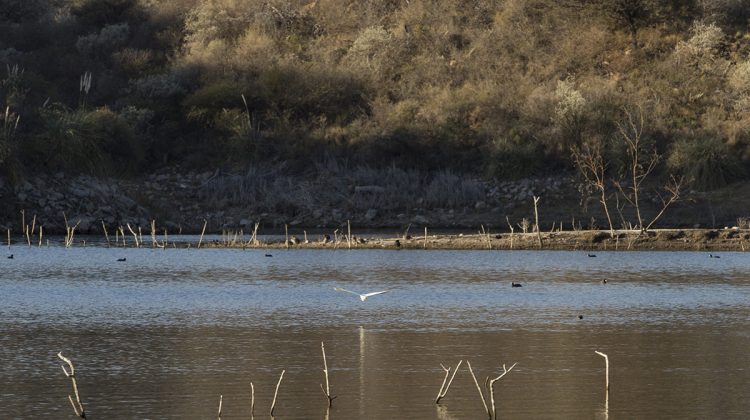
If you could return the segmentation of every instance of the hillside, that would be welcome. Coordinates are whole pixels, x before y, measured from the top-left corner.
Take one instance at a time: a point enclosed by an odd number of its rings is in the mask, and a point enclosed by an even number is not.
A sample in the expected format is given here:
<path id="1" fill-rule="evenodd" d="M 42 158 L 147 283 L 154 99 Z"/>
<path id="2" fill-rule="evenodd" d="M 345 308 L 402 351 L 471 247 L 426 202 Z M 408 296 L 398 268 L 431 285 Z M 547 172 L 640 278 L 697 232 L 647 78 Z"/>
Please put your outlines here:
<path id="1" fill-rule="evenodd" d="M 579 175 L 571 153 L 592 152 L 602 164 L 604 195 L 613 209 L 633 191 L 632 168 L 649 169 L 643 195 L 654 199 L 671 176 L 682 180 L 681 189 L 705 195 L 747 179 L 750 154 L 750 0 L 664 2 L 644 0 L 464 0 L 272 1 L 234 0 L 4 0 L 0 6 L 0 105 L 1 109 L 0 162 L 5 197 L 14 196 L 2 210 L 6 220 L 30 205 L 17 197 L 22 185 L 40 176 L 90 176 L 136 182 L 160 171 L 219 172 L 239 178 L 260 174 L 295 182 L 336 177 L 341 185 L 387 187 L 381 173 L 418 173 L 424 188 L 440 176 L 457 177 L 462 186 L 475 182 L 497 185 L 522 179 L 557 178 L 596 197 L 596 186 Z M 226 197 L 236 207 L 273 208 L 279 186 Z M 457 204 L 426 195 L 424 207 L 472 208 L 487 199 L 473 196 Z M 340 194 L 324 200 L 316 206 L 347 207 Z M 408 214 L 416 204 L 404 202 L 385 211 Z M 627 141 L 637 138 L 640 161 L 634 162 Z M 274 210 L 293 219 L 300 210 Z M 576 207 L 578 200 L 567 200 L 565 206 Z M 199 199 L 221 200 L 208 194 Z"/>

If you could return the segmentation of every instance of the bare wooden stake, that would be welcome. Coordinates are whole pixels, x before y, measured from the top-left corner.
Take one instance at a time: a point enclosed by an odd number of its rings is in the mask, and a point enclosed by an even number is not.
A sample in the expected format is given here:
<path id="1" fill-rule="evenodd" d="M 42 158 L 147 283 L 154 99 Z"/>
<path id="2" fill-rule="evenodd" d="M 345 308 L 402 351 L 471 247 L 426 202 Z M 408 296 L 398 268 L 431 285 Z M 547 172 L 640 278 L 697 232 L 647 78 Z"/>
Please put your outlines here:
<path id="1" fill-rule="evenodd" d="M 107 246 L 109 249 L 110 245 L 110 240 L 109 238 L 107 229 L 105 224 L 103 220 L 101 220 L 104 234 L 107 242 Z"/>
<path id="2" fill-rule="evenodd" d="M 152 248 L 156 248 L 157 244 L 156 237 L 156 228 L 155 221 L 156 220 L 152 219 L 151 226 L 151 234 L 152 244 Z"/>
<path id="3" fill-rule="evenodd" d="M 73 227 L 68 227 L 67 231 L 68 231 L 66 243 L 66 248 L 70 248 L 73 244 L 74 234 L 75 230 L 80 223 L 80 219 Z"/>
<path id="4" fill-rule="evenodd" d="M 25 234 L 27 241 L 28 246 L 30 249 L 31 245 L 31 240 L 29 227 L 28 224 L 25 228 Z"/>
<path id="5" fill-rule="evenodd" d="M 33 217 L 31 227 L 31 231 L 30 233 L 32 237 L 34 236 L 36 221 L 36 214 L 34 214 Z"/>
<path id="6" fill-rule="evenodd" d="M 483 239 L 484 239 L 487 241 L 488 249 L 492 249 L 491 240 L 489 230 L 485 230 L 484 226 L 483 225 L 479 225 L 481 226 L 481 231 Z"/>
<path id="7" fill-rule="evenodd" d="M 328 403 L 328 408 L 332 407 L 332 402 L 337 396 L 331 396 L 329 382 L 328 370 L 326 357 L 324 344 L 325 343 L 321 342 L 321 346 L 323 358 L 324 366 L 324 370 L 326 385 L 324 389 L 322 384 L 320 384 L 321 389 L 324 393 L 327 399 Z"/>
<path id="8" fill-rule="evenodd" d="M 512 251 L 513 247 L 514 233 L 514 229 L 513 225 L 509 222 L 509 219 L 507 215 L 506 217 L 506 221 L 508 224 L 511 231 L 510 248 Z"/>
<path id="9" fill-rule="evenodd" d="M 605 354 L 598 351 L 595 351 L 595 353 L 605 358 L 605 390 L 608 392 L 610 388 L 609 381 L 609 365 L 608 356 Z"/>
<path id="10" fill-rule="evenodd" d="M 347 229 L 348 227 L 347 239 L 348 249 L 351 249 L 351 229 L 350 220 L 347 220 Z"/>
<path id="11" fill-rule="evenodd" d="M 452 382 L 463 361 L 460 360 L 454 370 L 452 375 L 448 382 L 448 377 L 451 371 L 451 367 L 447 368 L 441 364 L 441 366 L 446 373 L 442 384 L 435 401 L 436 404 L 439 404 L 440 400 L 445 397 Z M 447 380 L 447 385 L 445 384 Z"/>
<path id="12" fill-rule="evenodd" d="M 253 245 L 257 245 L 257 233 L 259 226 L 259 222 L 255 222 L 253 232 L 251 240 L 253 244 Z"/>
<path id="13" fill-rule="evenodd" d="M 424 238 L 423 249 L 426 249 L 427 243 L 427 226 L 425 226 L 424 229 Z"/>
<path id="14" fill-rule="evenodd" d="M 289 242 L 288 229 L 288 225 L 286 224 L 284 225 L 285 229 L 285 246 L 288 251 L 289 248 Z"/>
<path id="15" fill-rule="evenodd" d="M 208 220 L 204 219 L 204 223 L 201 234 L 199 240 L 198 244 L 198 248 L 200 248 L 207 225 L 207 221 Z"/>
<path id="16" fill-rule="evenodd" d="M 467 365 L 470 372 L 474 381 L 481 398 L 484 407 L 487 414 L 490 419 L 492 418 L 492 413 L 488 407 L 486 403 L 486 401 L 481 388 L 475 376 L 469 361 L 467 359 Z"/>
<path id="17" fill-rule="evenodd" d="M 39 228 L 39 242 L 38 246 L 40 247 L 42 246 L 43 230 L 43 225 L 40 225 Z"/>
<path id="18" fill-rule="evenodd" d="M 515 367 L 517 363 L 514 363 L 508 370 L 503 363 L 503 373 L 489 382 L 489 392 L 491 401 L 492 417 L 493 419 L 497 419 L 497 414 L 495 405 L 494 392 L 494 384 L 508 373 Z"/>
<path id="19" fill-rule="evenodd" d="M 133 236 L 134 237 L 135 243 L 136 248 L 139 248 L 140 246 L 138 235 L 136 233 L 129 224 L 130 223 L 126 223 L 127 227 Z"/>
<path id="20" fill-rule="evenodd" d="M 21 229 L 22 233 L 26 227 L 25 220 L 25 209 L 21 209 L 20 211 L 22 218 Z"/>
<path id="21" fill-rule="evenodd" d="M 72 397 L 69 394 L 69 400 L 73 408 L 76 415 L 77 416 L 84 419 L 86 418 L 85 411 L 80 399 L 80 395 L 78 389 L 75 374 L 75 369 L 72 361 L 64 356 L 60 352 L 56 355 L 68 365 L 70 370 L 66 370 L 65 366 L 61 364 L 61 367 L 66 376 L 71 379 L 73 389 L 75 397 L 75 402 Z"/>
<path id="22" fill-rule="evenodd" d="M 223 399 L 223 395 L 220 395 L 220 398 L 218 410 L 218 417 L 220 420 L 222 412 Z"/>
<path id="23" fill-rule="evenodd" d="M 278 383 L 277 383 L 272 403 L 270 411 L 270 415 L 273 416 L 278 392 L 279 388 L 285 372 L 285 370 L 282 370 Z"/>
<path id="24" fill-rule="evenodd" d="M 535 219 L 536 227 L 537 229 L 537 233 L 538 245 L 540 249 L 542 248 L 542 244 L 541 229 L 539 224 L 538 209 L 538 205 L 537 205 L 541 197 L 533 196 L 534 203 Z"/>
<path id="25" fill-rule="evenodd" d="M 251 418 L 252 418 L 254 414 L 255 395 L 254 394 L 254 385 L 251 381 L 250 383 L 251 389 L 251 412 L 250 410 Z"/>
<path id="26" fill-rule="evenodd" d="M 9 227 L 7 230 L 7 244 L 9 250 L 11 246 L 11 231 Z"/>

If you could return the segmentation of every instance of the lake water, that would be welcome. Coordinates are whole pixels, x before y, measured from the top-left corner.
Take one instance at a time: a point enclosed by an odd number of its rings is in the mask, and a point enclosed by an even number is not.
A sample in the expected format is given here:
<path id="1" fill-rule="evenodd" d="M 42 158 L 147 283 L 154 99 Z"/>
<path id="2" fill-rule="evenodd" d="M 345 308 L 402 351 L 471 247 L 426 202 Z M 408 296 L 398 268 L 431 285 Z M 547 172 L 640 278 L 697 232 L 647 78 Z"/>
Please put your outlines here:
<path id="1" fill-rule="evenodd" d="M 750 253 L 722 253 L 720 259 L 689 252 L 600 252 L 592 259 L 585 252 L 325 250 L 109 249 L 14 246 L 0 255 L 0 403 L 3 418 L 46 419 L 73 418 L 67 396 L 72 389 L 55 355 L 59 350 L 74 361 L 83 402 L 89 419 L 216 419 L 220 393 L 223 397 L 223 419 L 250 418 L 250 382 L 255 386 L 255 417 L 267 418 L 278 376 L 285 369 L 275 413 L 277 419 L 486 419 L 480 397 L 464 362 L 440 407 L 433 402 L 445 374 L 439 364 L 454 365 L 461 359 L 470 361 L 480 383 L 516 362 L 516 367 L 495 385 L 498 417 L 513 419 L 743 419 L 750 411 Z M 338 396 L 329 413 L 319 385 L 324 382 L 320 342 L 326 345 L 332 393 Z M 363 292 L 389 290 L 362 303 L 355 295 L 333 291 L 335 286 Z M 594 350 L 609 354 L 611 391 L 606 399 L 604 361 Z"/>

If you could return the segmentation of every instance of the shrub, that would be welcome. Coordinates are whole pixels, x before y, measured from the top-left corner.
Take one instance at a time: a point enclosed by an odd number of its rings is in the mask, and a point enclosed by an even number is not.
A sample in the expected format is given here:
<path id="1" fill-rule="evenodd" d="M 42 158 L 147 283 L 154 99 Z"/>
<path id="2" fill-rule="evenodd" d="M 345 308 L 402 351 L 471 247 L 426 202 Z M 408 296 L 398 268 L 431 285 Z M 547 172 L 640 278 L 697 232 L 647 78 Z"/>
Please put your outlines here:
<path id="1" fill-rule="evenodd" d="M 78 51 L 85 55 L 96 56 L 103 56 L 120 47 L 125 44 L 130 34 L 130 29 L 127 23 L 108 25 L 102 28 L 100 32 L 79 37 L 76 43 L 76 47 Z"/>
<path id="2" fill-rule="evenodd" d="M 714 137 L 705 137 L 678 141 L 674 144 L 667 161 L 668 169 L 685 175 L 695 188 L 702 190 L 709 190 L 721 187 L 742 178 L 746 174 L 738 156 L 722 141 Z"/>
<path id="3" fill-rule="evenodd" d="M 494 141 L 490 147 L 490 154 L 488 164 L 488 174 L 493 177 L 500 179 L 517 179 L 529 176 L 536 173 L 541 169 L 544 158 L 542 151 L 536 143 L 516 137 L 510 139 L 504 138 Z"/>

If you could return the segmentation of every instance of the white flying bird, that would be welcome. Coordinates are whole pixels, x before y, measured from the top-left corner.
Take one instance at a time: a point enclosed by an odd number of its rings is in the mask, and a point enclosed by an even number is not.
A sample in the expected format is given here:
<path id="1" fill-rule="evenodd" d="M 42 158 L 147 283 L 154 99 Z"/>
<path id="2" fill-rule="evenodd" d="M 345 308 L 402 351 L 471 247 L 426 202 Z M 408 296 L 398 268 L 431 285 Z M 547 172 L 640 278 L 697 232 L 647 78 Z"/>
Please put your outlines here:
<path id="1" fill-rule="evenodd" d="M 387 291 L 381 291 L 362 294 L 348 290 L 342 288 L 334 287 L 334 290 L 353 294 L 358 295 L 363 302 L 369 297 L 389 292 Z"/>

